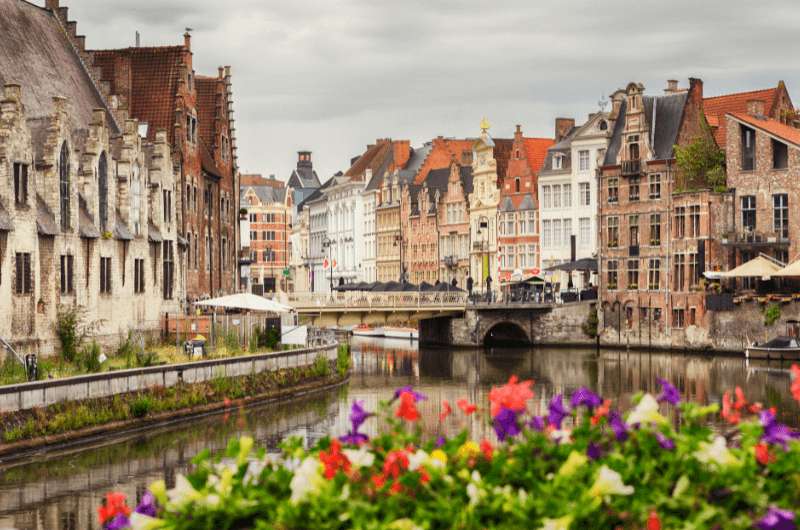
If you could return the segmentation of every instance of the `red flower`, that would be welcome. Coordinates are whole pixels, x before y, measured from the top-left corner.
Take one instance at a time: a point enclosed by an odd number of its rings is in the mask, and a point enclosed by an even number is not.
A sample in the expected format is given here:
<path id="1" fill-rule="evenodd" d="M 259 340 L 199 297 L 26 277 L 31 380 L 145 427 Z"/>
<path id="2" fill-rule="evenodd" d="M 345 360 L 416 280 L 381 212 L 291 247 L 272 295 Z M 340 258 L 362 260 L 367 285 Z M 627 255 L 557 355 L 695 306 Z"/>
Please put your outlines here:
<path id="1" fill-rule="evenodd" d="M 595 409 L 595 412 L 591 419 L 591 425 L 595 426 L 599 423 L 600 419 L 608 415 L 610 411 L 611 401 L 612 400 L 608 399 L 603 402 L 603 404 Z"/>
<path id="2" fill-rule="evenodd" d="M 130 516 L 131 510 L 126 503 L 126 494 L 119 492 L 111 492 L 106 494 L 106 498 L 105 503 L 98 508 L 98 516 L 100 524 L 102 525 L 107 521 L 119 515 Z"/>
<path id="3" fill-rule="evenodd" d="M 409 463 L 408 457 L 406 452 L 402 450 L 393 450 L 388 453 L 384 462 L 383 473 L 386 478 L 391 477 L 397 479 L 403 470 L 407 470 Z"/>
<path id="4" fill-rule="evenodd" d="M 770 454 L 768 444 L 761 442 L 754 447 L 755 455 L 756 459 L 760 464 L 765 466 L 774 461 L 775 460 L 775 456 Z"/>
<path id="5" fill-rule="evenodd" d="M 722 410 L 721 414 L 724 419 L 729 423 L 734 424 L 738 424 L 741 418 L 740 412 L 734 410 L 734 406 L 731 401 L 730 394 L 727 390 L 723 395 L 722 404 Z"/>
<path id="6" fill-rule="evenodd" d="M 646 530 L 661 530 L 661 525 L 660 520 L 656 511 L 652 509 L 648 516 Z"/>
<path id="7" fill-rule="evenodd" d="M 445 420 L 452 412 L 452 409 L 449 402 L 446 400 L 442 400 L 442 409 L 439 416 L 439 421 L 441 422 Z"/>
<path id="8" fill-rule="evenodd" d="M 411 422 L 416 421 L 420 418 L 420 414 L 416 406 L 415 396 L 412 393 L 404 391 L 399 395 L 400 403 L 395 413 L 396 417 L 404 419 Z"/>
<path id="9" fill-rule="evenodd" d="M 800 365 L 794 364 L 791 367 L 792 380 L 791 389 L 792 395 L 795 400 L 800 401 Z"/>
<path id="10" fill-rule="evenodd" d="M 491 461 L 493 456 L 493 447 L 488 440 L 484 438 L 480 444 L 480 449 L 486 459 L 487 460 Z"/>
<path id="11" fill-rule="evenodd" d="M 384 475 L 380 474 L 381 475 L 374 475 L 371 479 L 376 488 L 380 489 L 385 485 L 386 479 Z"/>
<path id="12" fill-rule="evenodd" d="M 533 381 L 529 380 L 518 383 L 518 379 L 516 375 L 512 375 L 507 384 L 500 387 L 495 387 L 490 391 L 489 398 L 491 405 L 491 414 L 493 418 L 498 415 L 502 409 L 509 409 L 515 412 L 521 412 L 525 410 L 527 400 L 533 398 L 534 394 L 531 388 Z"/>
<path id="13" fill-rule="evenodd" d="M 428 473 L 423 469 L 422 468 L 419 472 L 420 476 L 420 483 L 422 484 L 426 484 L 430 481 L 430 477 Z"/>
<path id="14" fill-rule="evenodd" d="M 347 456 L 341 453 L 341 443 L 336 439 L 332 440 L 328 451 L 320 451 L 319 456 L 320 461 L 324 464 L 325 469 L 324 474 L 325 478 L 332 479 L 340 469 L 347 473 L 351 470 L 351 464 Z"/>
<path id="15" fill-rule="evenodd" d="M 742 387 L 736 386 L 735 391 L 736 401 L 733 406 L 738 411 L 742 410 L 747 404 L 747 401 L 741 388 Z"/>
<path id="16" fill-rule="evenodd" d="M 398 482 L 394 482 L 390 488 L 390 492 L 393 494 L 398 494 L 402 492 L 402 485 Z"/>
<path id="17" fill-rule="evenodd" d="M 470 403 L 466 398 L 462 398 L 457 400 L 456 404 L 466 415 L 470 415 L 477 411 L 477 405 Z"/>

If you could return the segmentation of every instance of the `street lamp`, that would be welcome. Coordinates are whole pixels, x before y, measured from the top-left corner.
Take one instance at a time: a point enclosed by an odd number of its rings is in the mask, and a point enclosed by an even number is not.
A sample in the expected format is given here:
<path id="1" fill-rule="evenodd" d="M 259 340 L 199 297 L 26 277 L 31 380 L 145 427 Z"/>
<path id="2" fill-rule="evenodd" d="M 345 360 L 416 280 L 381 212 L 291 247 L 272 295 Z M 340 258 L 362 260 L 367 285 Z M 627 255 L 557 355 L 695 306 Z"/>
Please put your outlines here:
<path id="1" fill-rule="evenodd" d="M 406 273 L 404 264 L 403 259 L 403 246 L 406 240 L 399 234 L 395 234 L 394 239 L 393 246 L 397 247 L 399 244 L 400 256 L 400 276 L 399 280 L 402 284 L 404 282 Z"/>
<path id="2" fill-rule="evenodd" d="M 489 222 L 488 217 L 484 216 L 479 216 L 479 227 L 475 235 L 479 237 L 483 234 L 484 236 L 481 247 L 481 260 L 480 265 L 482 282 L 485 287 L 485 282 L 486 278 L 483 271 L 484 263 L 483 256 L 488 253 L 488 246 L 489 230 L 488 226 Z M 486 266 L 486 276 L 489 276 L 489 265 L 487 261 Z"/>
<path id="3" fill-rule="evenodd" d="M 330 292 L 333 293 L 333 270 L 331 252 L 331 248 L 334 242 L 325 235 L 323 237 L 322 244 L 323 248 L 328 248 L 329 271 L 330 270 L 329 278 L 330 282 Z"/>

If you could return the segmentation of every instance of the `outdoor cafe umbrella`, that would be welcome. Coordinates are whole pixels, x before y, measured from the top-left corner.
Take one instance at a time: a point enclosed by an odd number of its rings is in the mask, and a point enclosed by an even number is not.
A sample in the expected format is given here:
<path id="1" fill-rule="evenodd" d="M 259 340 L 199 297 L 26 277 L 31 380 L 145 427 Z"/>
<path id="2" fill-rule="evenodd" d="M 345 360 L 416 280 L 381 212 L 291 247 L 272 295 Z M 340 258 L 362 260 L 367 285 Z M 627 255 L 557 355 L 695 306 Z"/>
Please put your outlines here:
<path id="1" fill-rule="evenodd" d="M 423 281 L 419 286 L 419 290 L 422 291 L 429 291 L 433 290 L 433 285 L 427 282 Z"/>
<path id="2" fill-rule="evenodd" d="M 232 309 L 236 309 L 246 311 L 248 315 L 248 329 L 249 327 L 249 314 L 251 311 L 276 313 L 288 313 L 292 311 L 291 307 L 258 295 L 250 293 L 239 293 L 195 302 L 195 306 L 206 307 L 210 307 L 214 312 L 217 308 Z"/>
<path id="3" fill-rule="evenodd" d="M 797 260 L 771 275 L 774 277 L 800 277 L 800 260 Z"/>
<path id="4" fill-rule="evenodd" d="M 575 271 L 586 272 L 597 272 L 598 268 L 597 263 L 597 259 L 593 258 L 582 258 L 575 261 L 565 262 L 548 268 L 547 271 L 558 271 L 571 272 Z"/>
<path id="5" fill-rule="evenodd" d="M 384 284 L 384 291 L 401 291 L 403 290 L 403 286 L 398 282 L 394 281 L 391 281 Z"/>
<path id="6" fill-rule="evenodd" d="M 370 285 L 370 286 L 369 290 L 373 292 L 380 292 L 385 291 L 386 284 L 381 282 L 375 282 Z"/>
<path id="7" fill-rule="evenodd" d="M 417 291 L 419 290 L 419 286 L 412 283 L 403 282 L 402 286 L 402 290 L 405 291 Z"/>
<path id="8" fill-rule="evenodd" d="M 762 255 L 759 255 L 751 260 L 729 271 L 725 272 L 720 275 L 723 278 L 739 278 L 758 277 L 762 279 L 768 279 L 774 275 L 783 268 L 779 262 L 774 261 Z"/>

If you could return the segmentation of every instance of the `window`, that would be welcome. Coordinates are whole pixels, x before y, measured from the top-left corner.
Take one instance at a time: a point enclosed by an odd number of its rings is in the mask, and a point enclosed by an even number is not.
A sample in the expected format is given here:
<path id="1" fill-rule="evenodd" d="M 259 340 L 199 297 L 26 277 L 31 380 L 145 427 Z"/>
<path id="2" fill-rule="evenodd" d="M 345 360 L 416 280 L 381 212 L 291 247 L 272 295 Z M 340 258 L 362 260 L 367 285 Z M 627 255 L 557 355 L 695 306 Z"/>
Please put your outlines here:
<path id="1" fill-rule="evenodd" d="M 553 185 L 553 208 L 560 208 L 561 206 L 561 185 L 556 184 L 558 185 Z"/>
<path id="2" fill-rule="evenodd" d="M 21 295 L 32 294 L 33 290 L 33 279 L 31 265 L 31 253 L 16 253 L 15 258 L 15 293 Z"/>
<path id="3" fill-rule="evenodd" d="M 749 171 L 754 169 L 755 159 L 755 130 L 741 124 L 741 136 L 742 170 Z"/>
<path id="4" fill-rule="evenodd" d="M 607 264 L 607 288 L 612 290 L 617 289 L 618 273 L 618 264 L 616 260 L 609 260 Z"/>
<path id="5" fill-rule="evenodd" d="M 172 218 L 172 201 L 171 190 L 166 190 L 162 190 L 163 214 L 163 221 L 166 223 L 170 223 Z"/>
<path id="6" fill-rule="evenodd" d="M 788 148 L 787 144 L 772 139 L 771 144 L 772 144 L 773 164 L 773 169 L 788 169 Z"/>
<path id="7" fill-rule="evenodd" d="M 659 199 L 661 195 L 661 174 L 650 174 L 649 177 L 649 199 Z"/>
<path id="8" fill-rule="evenodd" d="M 132 170 L 130 188 L 131 192 L 130 211 L 130 218 L 133 229 L 134 235 L 141 235 L 141 216 L 142 190 L 140 170 L 138 164 L 134 164 Z"/>
<path id="9" fill-rule="evenodd" d="M 13 163 L 14 181 L 14 189 L 15 203 L 17 206 L 26 205 L 28 201 L 28 165 L 21 163 Z"/>
<path id="10" fill-rule="evenodd" d="M 693 205 L 689 207 L 689 237 L 700 237 L 700 205 Z"/>
<path id="11" fill-rule="evenodd" d="M 60 218 L 62 231 L 70 229 L 70 209 L 71 205 L 70 188 L 70 174 L 69 151 L 65 141 L 62 145 L 59 162 L 59 184 L 60 206 Z"/>
<path id="12" fill-rule="evenodd" d="M 784 238 L 788 238 L 789 233 L 788 202 L 788 195 L 784 193 L 773 195 L 773 219 L 774 231 L 778 237 Z"/>
<path id="13" fill-rule="evenodd" d="M 144 293 L 145 289 L 144 263 L 144 259 L 134 259 L 134 293 L 139 294 Z"/>
<path id="14" fill-rule="evenodd" d="M 554 154 L 553 157 L 552 165 L 552 169 L 557 170 L 558 170 L 562 169 L 563 165 L 563 155 L 561 154 Z"/>
<path id="15" fill-rule="evenodd" d="M 630 215 L 628 219 L 629 223 L 629 246 L 639 246 L 639 215 Z"/>
<path id="16" fill-rule="evenodd" d="M 607 223 L 607 231 L 608 247 L 617 247 L 619 244 L 619 217 L 609 217 Z"/>
<path id="17" fill-rule="evenodd" d="M 563 184 L 563 206 L 568 208 L 572 206 L 571 196 L 571 184 Z"/>
<path id="18" fill-rule="evenodd" d="M 257 241 L 258 239 L 257 235 L 258 235 L 257 231 L 251 231 L 250 234 L 250 240 L 253 241 Z"/>
<path id="19" fill-rule="evenodd" d="M 635 202 L 640 200 L 640 176 L 634 176 L 629 179 L 629 201 Z"/>
<path id="20" fill-rule="evenodd" d="M 562 245 L 571 245 L 572 227 L 571 223 L 572 219 L 563 219 L 563 234 Z"/>
<path id="21" fill-rule="evenodd" d="M 515 178 L 515 192 L 518 193 L 520 192 L 520 178 L 516 177 L 518 178 Z"/>
<path id="22" fill-rule="evenodd" d="M 675 238 L 680 239 L 685 238 L 685 223 L 686 211 L 685 207 L 675 207 Z"/>
<path id="23" fill-rule="evenodd" d="M 587 217 L 579 218 L 579 245 L 583 247 L 590 246 L 591 230 L 591 219 Z"/>
<path id="24" fill-rule="evenodd" d="M 628 260 L 628 289 L 636 290 L 640 286 L 638 285 L 639 279 L 639 261 L 635 259 L 631 260 Z"/>
<path id="25" fill-rule="evenodd" d="M 209 236 L 207 235 L 205 238 L 205 248 L 206 246 L 205 252 L 206 270 L 211 272 L 212 264 L 212 260 L 211 258 L 212 254 L 212 250 Z"/>
<path id="26" fill-rule="evenodd" d="M 684 323 L 685 315 L 685 310 L 681 308 L 673 309 L 673 317 L 672 328 L 684 328 L 685 322 Z"/>
<path id="27" fill-rule="evenodd" d="M 660 289 L 660 268 L 661 266 L 660 259 L 654 258 L 649 259 L 648 276 L 648 289 L 656 291 Z"/>
<path id="28" fill-rule="evenodd" d="M 741 199 L 742 227 L 745 232 L 755 231 L 756 227 L 756 196 L 743 196 Z"/>
<path id="29" fill-rule="evenodd" d="M 60 291 L 62 295 L 74 294 L 73 274 L 74 268 L 74 257 L 71 255 L 60 255 Z"/>
<path id="30" fill-rule="evenodd" d="M 582 183 L 579 183 L 580 206 L 589 206 L 591 201 L 591 197 L 590 184 L 586 182 Z"/>
<path id="31" fill-rule="evenodd" d="M 163 266 L 163 270 L 162 274 L 163 280 L 163 290 L 162 295 L 165 300 L 169 300 L 173 298 L 174 278 L 174 251 L 172 241 L 164 241 L 162 244 L 163 248 L 162 252 Z"/>
<path id="32" fill-rule="evenodd" d="M 650 214 L 650 245 L 655 246 L 660 245 L 661 241 L 661 214 Z"/>
<path id="33" fill-rule="evenodd" d="M 100 257 L 100 294 L 107 294 L 111 293 L 111 257 Z"/>
<path id="34" fill-rule="evenodd" d="M 528 256 L 527 259 L 528 267 L 535 267 L 537 262 L 537 246 L 534 244 L 528 244 L 527 247 Z"/>
<path id="35" fill-rule="evenodd" d="M 561 229 L 562 223 L 561 219 L 555 219 L 552 221 L 553 227 L 553 247 L 560 247 L 562 244 L 562 231 Z"/>
<path id="36" fill-rule="evenodd" d="M 515 246 L 514 245 L 510 245 L 506 247 L 508 250 L 508 255 L 507 268 L 511 269 L 515 268 L 516 264 Z"/>
<path id="37" fill-rule="evenodd" d="M 543 230 L 543 244 L 542 242 L 544 248 L 551 248 L 552 244 L 552 226 L 550 220 L 542 220 Z"/>
<path id="38" fill-rule="evenodd" d="M 543 208 L 547 209 L 552 207 L 552 203 L 551 186 L 549 185 L 543 185 Z"/>
<path id="39" fill-rule="evenodd" d="M 686 257 L 684 254 L 676 254 L 674 257 L 674 277 L 675 291 L 683 291 L 685 284 L 685 279 Z"/>
<path id="40" fill-rule="evenodd" d="M 515 225 L 514 218 L 515 220 L 515 213 L 507 213 L 505 216 L 506 231 L 506 235 L 514 235 L 515 233 L 514 225 Z"/>
<path id="41" fill-rule="evenodd" d="M 618 184 L 618 177 L 610 177 L 608 180 L 608 203 L 614 203 L 618 202 L 619 195 Z"/>
<path id="42" fill-rule="evenodd" d="M 588 171 L 590 168 L 589 150 L 579 150 L 579 167 L 580 171 Z"/>
<path id="43" fill-rule="evenodd" d="M 698 263 L 698 253 L 689 253 L 688 256 L 688 264 L 689 282 L 689 286 L 692 287 L 698 285 L 700 279 Z"/>
<path id="44" fill-rule="evenodd" d="M 533 235 L 537 233 L 536 226 L 536 211 L 529 211 L 525 213 L 525 217 L 527 220 L 527 234 Z"/>
<path id="45" fill-rule="evenodd" d="M 252 224 L 253 223 L 257 222 L 257 214 L 253 213 L 250 213 L 249 216 L 249 220 Z"/>
<path id="46" fill-rule="evenodd" d="M 639 144 L 639 135 L 631 135 L 627 137 L 628 146 L 628 150 L 629 156 L 628 160 L 635 161 L 640 159 Z"/>

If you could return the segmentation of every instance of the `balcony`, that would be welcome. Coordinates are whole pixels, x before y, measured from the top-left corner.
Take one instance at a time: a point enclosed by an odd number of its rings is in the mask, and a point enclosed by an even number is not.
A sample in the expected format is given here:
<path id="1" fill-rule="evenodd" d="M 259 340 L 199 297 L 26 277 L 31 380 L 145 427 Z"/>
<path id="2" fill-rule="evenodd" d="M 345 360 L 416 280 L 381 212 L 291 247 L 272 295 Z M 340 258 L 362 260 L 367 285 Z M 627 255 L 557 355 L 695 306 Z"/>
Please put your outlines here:
<path id="1" fill-rule="evenodd" d="M 790 238 L 782 234 L 775 232 L 758 232 L 749 230 L 739 233 L 729 233 L 723 236 L 721 240 L 723 245 L 739 247 L 777 247 L 789 246 L 790 242 Z"/>
<path id="2" fill-rule="evenodd" d="M 621 176 L 626 177 L 634 176 L 638 176 L 642 174 L 642 167 L 641 160 L 637 159 L 638 160 L 628 160 L 622 161 L 621 166 Z"/>

